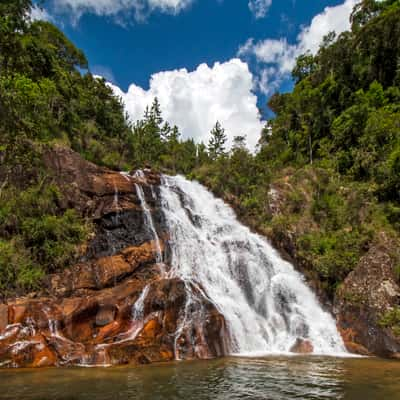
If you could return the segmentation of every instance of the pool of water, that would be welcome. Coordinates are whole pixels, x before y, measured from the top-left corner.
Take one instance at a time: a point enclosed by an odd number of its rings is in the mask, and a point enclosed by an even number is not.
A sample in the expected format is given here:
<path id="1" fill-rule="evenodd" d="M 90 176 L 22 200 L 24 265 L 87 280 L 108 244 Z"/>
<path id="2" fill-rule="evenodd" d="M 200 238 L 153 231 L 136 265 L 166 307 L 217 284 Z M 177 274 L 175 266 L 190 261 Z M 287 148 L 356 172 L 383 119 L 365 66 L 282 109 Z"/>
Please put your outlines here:
<path id="1" fill-rule="evenodd" d="M 244 358 L 235 357 L 209 361 L 178 362 L 169 364 L 101 369 L 102 368 L 77 368 L 26 370 L 0 370 L 0 399 L 25 400 L 120 400 L 138 399 L 142 400 L 173 399 L 195 400 L 212 399 L 266 399 L 270 400 L 309 399 L 337 399 L 360 400 L 381 399 L 385 400 L 400 399 L 400 362 L 367 358 L 292 357 Z"/>

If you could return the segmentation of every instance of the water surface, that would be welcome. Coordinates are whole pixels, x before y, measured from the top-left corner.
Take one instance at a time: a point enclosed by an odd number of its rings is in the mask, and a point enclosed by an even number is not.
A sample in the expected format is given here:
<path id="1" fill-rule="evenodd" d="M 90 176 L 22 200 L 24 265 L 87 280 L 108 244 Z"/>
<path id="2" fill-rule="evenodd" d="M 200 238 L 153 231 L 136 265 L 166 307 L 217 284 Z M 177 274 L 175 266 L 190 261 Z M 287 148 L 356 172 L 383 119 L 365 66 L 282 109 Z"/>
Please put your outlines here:
<path id="1" fill-rule="evenodd" d="M 122 367 L 105 369 L 93 368 L 46 369 L 38 370 L 0 370 L 0 399 L 25 400 L 123 400 L 194 399 L 198 400 L 209 399 L 217 400 L 248 399 L 288 400 L 293 399 L 335 399 L 358 400 L 380 399 L 389 400 L 400 399 L 400 362 L 372 359 L 348 359 L 328 357 L 271 357 L 267 358 L 230 358 L 208 361 L 178 362 L 166 364 L 132 367 Z"/>

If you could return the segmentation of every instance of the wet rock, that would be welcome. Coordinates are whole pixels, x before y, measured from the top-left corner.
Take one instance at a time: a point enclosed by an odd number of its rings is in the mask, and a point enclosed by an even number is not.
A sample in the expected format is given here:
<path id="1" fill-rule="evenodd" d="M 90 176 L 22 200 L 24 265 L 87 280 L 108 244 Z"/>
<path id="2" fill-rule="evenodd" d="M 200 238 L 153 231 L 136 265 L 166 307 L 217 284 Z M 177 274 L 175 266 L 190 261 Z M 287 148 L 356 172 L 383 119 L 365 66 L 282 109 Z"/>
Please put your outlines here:
<path id="1" fill-rule="evenodd" d="M 72 268 L 64 270 L 62 273 L 51 276 L 50 281 L 50 290 L 54 295 L 61 296 L 65 296 L 82 289 L 90 289 L 94 290 L 116 285 L 122 279 L 131 275 L 140 267 L 147 265 L 154 264 L 156 260 L 156 256 L 155 243 L 152 241 L 139 246 L 131 246 L 125 249 L 119 254 L 113 256 L 103 257 L 91 262 L 77 264 Z M 163 249 L 163 243 L 159 242 L 162 249 Z"/>
<path id="2" fill-rule="evenodd" d="M 0 304 L 0 335 L 4 331 L 8 324 L 8 305 L 4 304 Z"/>
<path id="3" fill-rule="evenodd" d="M 339 328 L 345 341 L 348 350 L 362 354 L 372 354 L 387 357 L 393 357 L 400 352 L 400 339 L 390 327 L 384 326 L 381 322 L 386 313 L 399 305 L 400 301 L 400 288 L 394 272 L 395 262 L 391 255 L 398 248 L 396 243 L 382 232 L 375 243 L 360 261 L 355 270 L 350 273 L 336 295 L 334 306 Z"/>
<path id="4" fill-rule="evenodd" d="M 26 301 L 22 304 L 11 304 L 10 309 L 21 311 L 17 316 L 19 322 L 8 326 L 5 332 L 0 338 L 0 364 L 4 366 L 21 367 L 37 367 L 61 365 L 138 364 L 167 361 L 174 359 L 210 358 L 226 354 L 227 345 L 226 340 L 227 332 L 224 318 L 216 309 L 197 289 L 178 279 L 161 279 L 154 274 L 151 282 L 133 278 L 114 287 L 100 290 L 83 297 L 56 299 L 45 298 Z M 135 316 L 133 311 L 144 292 L 141 314 Z"/>
<path id="5" fill-rule="evenodd" d="M 365 356 L 372 356 L 372 353 L 366 348 L 362 345 L 355 342 L 357 335 L 357 334 L 352 328 L 342 329 L 339 326 L 339 331 L 343 339 L 345 347 L 350 353 L 357 354 Z"/>
<path id="6" fill-rule="evenodd" d="M 115 212 L 121 209 L 136 208 L 135 178 L 131 177 L 126 177 L 119 173 L 98 166 L 83 159 L 81 156 L 70 149 L 60 146 L 55 146 L 46 150 L 43 156 L 43 160 L 48 169 L 53 172 L 55 178 L 60 187 L 64 189 L 64 199 L 66 208 L 75 208 L 83 214 L 96 218 L 100 218 L 104 215 L 111 212 Z M 114 201 L 117 193 L 120 197 L 121 202 L 119 205 Z"/>
<path id="7" fill-rule="evenodd" d="M 291 347 L 290 352 L 300 354 L 309 354 L 313 353 L 314 349 L 312 344 L 309 340 L 301 338 L 297 338 L 295 344 Z"/>
<path id="8" fill-rule="evenodd" d="M 225 319 L 199 290 L 179 279 L 164 279 L 164 273 L 169 271 L 168 234 L 160 205 L 159 186 L 161 176 L 148 169 L 139 174 L 126 175 L 97 166 L 84 160 L 70 149 L 57 146 L 45 151 L 43 158 L 45 164 L 53 173 L 53 178 L 64 194 L 60 208 L 73 208 L 91 220 L 93 227 L 91 240 L 83 246 L 77 263 L 48 277 L 47 291 L 17 299 L 7 299 L 7 305 L 0 304 L 0 367 L 39 367 L 81 365 L 93 365 L 142 364 L 172 360 L 176 358 L 208 358 L 226 354 L 227 345 Z M 163 263 L 158 263 L 154 234 L 147 226 L 141 203 L 136 191 L 136 183 L 141 186 L 157 232 L 163 257 Z"/>
<path id="9" fill-rule="evenodd" d="M 9 320 L 11 324 L 16 324 L 21 322 L 25 316 L 26 310 L 26 306 L 22 304 L 16 304 L 12 305 L 9 309 Z"/>
<path id="10" fill-rule="evenodd" d="M 114 320 L 117 309 L 114 305 L 104 305 L 106 306 L 101 306 L 98 311 L 96 317 L 96 325 L 100 327 L 103 327 L 113 322 Z"/>
<path id="11" fill-rule="evenodd" d="M 159 193 L 160 175 L 146 169 L 142 177 L 135 174 L 129 175 L 100 167 L 81 158 L 81 156 L 70 149 L 59 146 L 55 146 L 44 152 L 43 160 L 48 169 L 53 172 L 53 178 L 63 193 L 62 208 L 73 208 L 81 214 L 90 218 L 93 222 L 95 230 L 94 237 L 85 248 L 84 261 L 97 258 L 113 255 L 130 246 L 137 246 L 154 239 L 145 225 L 140 200 L 137 195 L 135 184 L 142 185 L 146 200 L 151 208 L 156 229 L 161 237 L 167 232 L 163 215 L 159 206 Z M 153 193 L 157 196 L 153 199 Z"/>

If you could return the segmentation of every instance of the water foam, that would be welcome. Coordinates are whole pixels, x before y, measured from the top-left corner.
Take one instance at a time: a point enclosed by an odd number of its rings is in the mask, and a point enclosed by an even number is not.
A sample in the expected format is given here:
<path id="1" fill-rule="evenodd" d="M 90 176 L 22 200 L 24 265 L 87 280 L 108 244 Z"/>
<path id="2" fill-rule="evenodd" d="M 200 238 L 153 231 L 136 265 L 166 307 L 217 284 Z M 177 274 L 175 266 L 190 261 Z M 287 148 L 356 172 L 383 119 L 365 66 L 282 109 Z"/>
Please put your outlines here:
<path id="1" fill-rule="evenodd" d="M 312 342 L 315 354 L 334 355 L 345 354 L 344 346 L 331 315 L 323 310 L 314 294 L 306 284 L 301 274 L 296 271 L 291 264 L 283 260 L 267 241 L 238 222 L 232 209 L 222 201 L 216 198 L 199 183 L 189 181 L 182 177 L 170 177 L 164 176 L 161 191 L 162 207 L 170 233 L 170 244 L 172 255 L 172 264 L 169 277 L 178 277 L 201 288 L 224 316 L 229 327 L 232 354 L 287 354 L 298 338 L 306 339 Z M 186 307 L 181 321 L 188 321 L 192 316 L 187 314 L 191 307 Z"/>

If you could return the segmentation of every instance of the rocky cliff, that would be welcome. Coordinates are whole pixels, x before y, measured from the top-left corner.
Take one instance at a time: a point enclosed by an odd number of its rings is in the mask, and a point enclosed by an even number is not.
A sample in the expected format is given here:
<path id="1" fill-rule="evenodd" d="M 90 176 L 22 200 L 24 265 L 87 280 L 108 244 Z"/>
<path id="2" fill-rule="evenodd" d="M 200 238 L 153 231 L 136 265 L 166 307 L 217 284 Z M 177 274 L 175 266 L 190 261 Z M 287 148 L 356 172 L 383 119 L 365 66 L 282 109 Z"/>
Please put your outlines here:
<path id="1" fill-rule="evenodd" d="M 42 290 L 19 298 L 7 298 L 0 306 L 0 367 L 44 367 L 51 366 L 140 364 L 178 359 L 211 358 L 225 355 L 229 346 L 229 334 L 224 317 L 203 293 L 203 289 L 169 275 L 171 259 L 168 242 L 169 234 L 160 202 L 160 176 L 149 170 L 139 173 L 124 174 L 99 167 L 82 159 L 79 155 L 64 147 L 56 147 L 43 152 L 43 161 L 63 195 L 60 207 L 66 209 L 72 208 L 89 221 L 92 227 L 91 239 L 82 247 L 79 261 L 70 267 L 46 277 Z M 398 249 L 397 243 L 384 232 L 379 233 L 371 246 L 335 293 L 333 299 L 328 296 L 315 271 L 299 251 L 297 239 L 305 229 L 309 193 L 304 191 L 304 201 L 295 224 L 285 224 L 285 230 L 271 230 L 264 232 L 278 249 L 298 267 L 323 303 L 336 317 L 337 325 L 349 351 L 361 354 L 400 358 L 400 340 L 396 329 L 400 292 L 394 254 Z M 266 205 L 272 217 L 285 217 L 293 186 L 288 177 L 281 182 L 271 186 Z M 313 349 L 309 342 L 299 340 L 292 351 L 309 353 Z M 189 305 L 191 314 L 202 316 L 192 319 L 188 325 L 182 321 Z M 195 303 L 187 296 L 196 297 Z"/>
<path id="2" fill-rule="evenodd" d="M 225 355 L 225 342 L 227 337 L 224 318 L 204 296 L 194 288 L 190 291 L 197 294 L 196 306 L 201 308 L 202 318 L 183 328 L 180 324 L 181 313 L 187 303 L 185 282 L 168 276 L 169 264 L 168 235 L 160 208 L 158 197 L 160 177 L 150 171 L 139 174 L 126 175 L 99 167 L 82 159 L 79 155 L 65 148 L 59 147 L 44 152 L 43 161 L 63 193 L 63 208 L 73 208 L 93 223 L 93 235 L 82 251 L 80 262 L 58 273 L 47 277 L 44 290 L 22 298 L 8 299 L 0 307 L 0 367 L 35 367 L 73 365 L 114 365 L 126 363 L 142 364 L 176 359 L 207 358 Z M 148 226 L 143 201 L 150 214 L 157 238 Z"/>
<path id="3" fill-rule="evenodd" d="M 319 298 L 321 303 L 335 316 L 340 333 L 349 352 L 364 355 L 372 355 L 396 359 L 400 359 L 400 283 L 398 274 L 400 249 L 400 245 L 394 236 L 384 231 L 375 231 L 365 253 L 332 294 L 328 294 L 317 268 L 310 260 L 306 258 L 299 247 L 299 239 L 305 234 L 320 229 L 314 219 L 309 217 L 313 194 L 310 183 L 315 177 L 307 175 L 301 182 L 288 174 L 271 185 L 266 204 L 272 219 L 285 220 L 284 229 L 267 229 L 264 233 L 285 258 L 289 259 L 304 275 L 307 281 Z M 298 210 L 293 211 L 294 194 L 301 194 L 301 204 L 297 204 Z M 361 214 L 365 211 L 361 208 L 355 211 Z M 349 230 L 353 228 L 349 222 Z M 292 218 L 295 213 L 297 218 Z"/>

